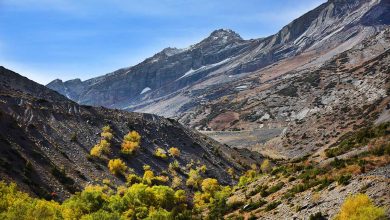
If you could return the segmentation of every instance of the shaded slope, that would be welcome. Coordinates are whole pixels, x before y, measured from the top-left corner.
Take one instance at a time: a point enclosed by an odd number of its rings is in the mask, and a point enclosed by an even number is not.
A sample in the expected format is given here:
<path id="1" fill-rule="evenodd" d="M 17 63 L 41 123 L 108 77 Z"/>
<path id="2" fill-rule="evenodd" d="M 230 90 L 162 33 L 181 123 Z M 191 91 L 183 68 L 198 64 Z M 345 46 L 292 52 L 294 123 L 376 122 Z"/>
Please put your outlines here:
<path id="1" fill-rule="evenodd" d="M 232 182 L 226 170 L 232 166 L 238 173 L 242 169 L 241 165 L 234 161 L 232 157 L 244 164 L 251 164 L 256 156 L 244 152 L 242 157 L 240 152 L 220 144 L 199 133 L 190 130 L 182 126 L 178 122 L 153 115 L 126 112 L 78 105 L 55 92 L 33 82 L 13 72 L 1 67 L 0 77 L 1 147 L 2 153 L 0 157 L 5 169 L 1 169 L 1 176 L 6 179 L 11 179 L 18 182 L 23 188 L 31 191 L 38 195 L 50 196 L 53 191 L 61 198 L 65 197 L 89 183 L 100 181 L 105 178 L 111 179 L 114 184 L 125 181 L 110 174 L 107 168 L 107 160 L 92 160 L 88 157 L 90 149 L 99 141 L 101 128 L 105 125 L 110 125 L 113 130 L 114 138 L 112 142 L 112 149 L 109 158 L 121 158 L 138 174 L 143 174 L 142 165 L 149 164 L 157 174 L 167 170 L 168 166 L 172 159 L 162 160 L 153 156 L 155 148 L 160 147 L 166 149 L 173 146 L 180 148 L 181 155 L 178 159 L 182 171 L 181 175 L 185 180 L 187 171 L 185 166 L 193 161 L 194 164 L 205 164 L 208 169 L 205 175 L 217 178 L 221 182 L 227 184 Z M 120 144 L 124 135 L 131 130 L 137 130 L 142 135 L 141 149 L 133 156 L 120 154 Z M 26 168 L 33 174 L 34 178 L 29 178 L 26 173 Z"/>

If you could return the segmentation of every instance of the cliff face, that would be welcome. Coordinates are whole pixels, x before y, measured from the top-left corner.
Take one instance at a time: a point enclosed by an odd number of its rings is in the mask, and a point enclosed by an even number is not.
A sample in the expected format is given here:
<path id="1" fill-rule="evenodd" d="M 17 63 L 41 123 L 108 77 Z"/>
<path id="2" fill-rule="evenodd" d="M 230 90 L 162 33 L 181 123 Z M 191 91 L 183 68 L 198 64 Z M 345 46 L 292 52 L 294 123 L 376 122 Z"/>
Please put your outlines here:
<path id="1" fill-rule="evenodd" d="M 176 121 L 149 114 L 133 113 L 122 111 L 82 106 L 47 88 L 2 67 L 0 71 L 0 171 L 1 179 L 17 182 L 23 189 L 37 195 L 50 198 L 50 193 L 55 192 L 59 199 L 63 199 L 88 184 L 98 182 L 105 178 L 112 180 L 113 184 L 119 184 L 125 182 L 124 178 L 111 175 L 107 167 L 108 159 L 120 158 L 139 175 L 143 174 L 143 165 L 148 164 L 156 174 L 166 171 L 173 158 L 159 159 L 153 155 L 157 146 L 166 150 L 173 146 L 179 148 L 182 154 L 177 158 L 181 170 L 180 174 L 185 181 L 187 171 L 186 166 L 191 163 L 207 165 L 206 175 L 214 177 L 223 183 L 232 183 L 226 169 L 232 168 L 239 172 L 243 169 L 232 157 L 244 164 L 250 164 L 262 158 L 247 151 L 238 151 L 220 144 L 205 136 L 184 127 Z M 112 141 L 111 151 L 105 159 L 98 160 L 89 158 L 90 149 L 99 142 L 101 129 L 104 125 L 110 125 L 113 130 L 114 137 Z M 120 146 L 124 135 L 133 130 L 138 131 L 142 137 L 140 150 L 134 155 L 124 155 L 120 153 Z"/>

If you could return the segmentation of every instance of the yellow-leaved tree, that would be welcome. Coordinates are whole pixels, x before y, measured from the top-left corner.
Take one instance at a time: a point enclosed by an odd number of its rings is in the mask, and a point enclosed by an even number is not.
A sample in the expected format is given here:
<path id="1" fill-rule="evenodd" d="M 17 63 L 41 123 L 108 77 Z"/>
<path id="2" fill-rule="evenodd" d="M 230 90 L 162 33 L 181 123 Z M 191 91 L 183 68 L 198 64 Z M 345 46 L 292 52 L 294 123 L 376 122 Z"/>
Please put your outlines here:
<path id="1" fill-rule="evenodd" d="M 101 137 L 106 140 L 109 141 L 113 138 L 112 130 L 110 126 L 108 125 L 107 125 L 102 128 Z"/>
<path id="2" fill-rule="evenodd" d="M 376 220 L 385 217 L 385 212 L 384 208 L 376 207 L 368 196 L 364 194 L 355 194 L 357 195 L 350 196 L 344 201 L 338 214 L 336 215 L 335 220 Z"/>
<path id="3" fill-rule="evenodd" d="M 161 148 L 157 148 L 154 153 L 155 156 L 160 158 L 165 159 L 167 158 L 166 152 L 165 150 Z"/>
<path id="4" fill-rule="evenodd" d="M 179 149 L 175 147 L 171 147 L 168 151 L 170 156 L 173 157 L 179 157 L 180 155 L 180 150 Z"/>
<path id="5" fill-rule="evenodd" d="M 110 143 L 105 139 L 103 139 L 91 149 L 90 154 L 91 156 L 100 157 L 101 157 L 102 153 L 109 153 L 110 151 Z"/>
<path id="6" fill-rule="evenodd" d="M 127 168 L 126 164 L 120 159 L 113 159 L 109 161 L 108 166 L 109 169 L 111 173 L 115 175 L 124 174 L 126 172 Z"/>
<path id="7" fill-rule="evenodd" d="M 124 136 L 124 138 L 123 142 L 121 146 L 121 152 L 126 154 L 130 154 L 137 150 L 140 146 L 141 138 L 140 134 L 136 131 L 132 131 L 130 132 Z"/>
<path id="8" fill-rule="evenodd" d="M 262 162 L 264 163 L 262 163 L 260 168 L 263 173 L 267 173 L 271 171 L 271 168 L 270 161 L 267 159 Z"/>

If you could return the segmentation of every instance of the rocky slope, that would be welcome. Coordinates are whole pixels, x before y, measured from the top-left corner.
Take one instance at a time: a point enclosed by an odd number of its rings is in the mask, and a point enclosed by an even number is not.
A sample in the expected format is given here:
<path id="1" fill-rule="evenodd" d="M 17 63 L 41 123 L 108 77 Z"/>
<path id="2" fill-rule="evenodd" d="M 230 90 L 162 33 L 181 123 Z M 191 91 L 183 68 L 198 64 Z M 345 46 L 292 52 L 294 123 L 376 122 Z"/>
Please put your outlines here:
<path id="1" fill-rule="evenodd" d="M 389 102 L 389 61 L 390 29 L 385 29 L 374 36 L 365 40 L 351 49 L 337 55 L 321 66 L 294 70 L 281 75 L 277 75 L 279 67 L 272 67 L 266 72 L 255 73 L 244 79 L 221 86 L 213 91 L 209 90 L 211 94 L 227 94 L 217 99 L 197 106 L 193 112 L 185 114 L 180 119 L 184 124 L 188 124 L 201 130 L 220 130 L 224 132 L 206 132 L 216 139 L 225 143 L 258 150 L 270 156 L 278 156 L 288 158 L 309 154 L 327 147 L 345 133 L 365 124 L 374 123 L 378 117 L 382 117 L 384 121 L 388 120 L 386 107 Z M 249 88 L 241 91 L 232 91 L 232 89 L 242 86 Z M 289 65 L 289 61 L 285 61 L 280 65 Z M 234 137 L 244 136 L 240 141 Z"/>
<path id="2" fill-rule="evenodd" d="M 333 219 L 348 196 L 363 193 L 369 196 L 376 205 L 384 208 L 388 218 L 390 214 L 390 184 L 390 167 L 389 123 L 378 125 L 375 129 L 365 126 L 340 139 L 339 143 L 332 148 L 344 151 L 336 154 L 318 155 L 294 161 L 282 161 L 267 174 L 260 174 L 251 180 L 249 184 L 241 184 L 229 199 L 228 204 L 234 208 L 224 217 L 234 219 L 234 216 L 242 216 L 253 219 L 309 219 L 309 216 L 317 214 L 317 219 Z"/>
<path id="3" fill-rule="evenodd" d="M 109 158 L 120 158 L 139 175 L 143 174 L 143 165 L 148 164 L 156 174 L 165 173 L 172 158 L 164 159 L 157 158 L 153 155 L 155 148 L 160 147 L 166 150 L 170 147 L 174 146 L 180 149 L 181 153 L 177 159 L 180 165 L 180 175 L 185 180 L 188 171 L 186 167 L 189 163 L 207 165 L 207 170 L 205 175 L 215 177 L 221 182 L 227 184 L 232 182 L 227 172 L 227 168 L 232 168 L 239 172 L 243 169 L 242 165 L 250 164 L 263 159 L 258 156 L 247 151 L 239 151 L 220 144 L 204 135 L 186 128 L 175 121 L 149 114 L 133 113 L 86 106 L 82 106 L 47 88 L 2 67 L 0 72 L 0 176 L 2 180 L 14 181 L 25 190 L 42 197 L 49 198 L 53 191 L 59 199 L 67 198 L 70 194 L 83 188 L 86 184 L 98 182 L 105 178 L 110 179 L 114 185 L 125 182 L 124 178 L 114 176 L 108 172 L 107 163 Z M 89 157 L 90 149 L 99 141 L 101 128 L 106 125 L 110 125 L 113 130 L 114 137 L 112 141 L 111 151 L 106 159 L 96 160 Z M 140 150 L 134 155 L 124 155 L 120 153 L 120 145 L 124 135 L 131 130 L 137 130 L 142 137 Z"/>

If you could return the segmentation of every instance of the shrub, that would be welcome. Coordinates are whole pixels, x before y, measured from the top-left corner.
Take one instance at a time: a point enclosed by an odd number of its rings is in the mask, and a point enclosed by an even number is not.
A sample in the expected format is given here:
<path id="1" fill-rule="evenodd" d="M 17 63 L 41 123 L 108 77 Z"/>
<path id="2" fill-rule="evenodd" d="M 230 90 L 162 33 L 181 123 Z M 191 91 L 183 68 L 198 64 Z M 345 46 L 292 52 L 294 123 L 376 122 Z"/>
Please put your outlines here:
<path id="1" fill-rule="evenodd" d="M 312 214 L 309 216 L 309 220 L 326 220 L 326 219 L 322 214 L 321 212 L 316 212 L 318 213 Z"/>
<path id="2" fill-rule="evenodd" d="M 174 195 L 176 203 L 185 203 L 187 201 L 186 192 L 183 190 L 177 190 Z"/>
<path id="3" fill-rule="evenodd" d="M 154 156 L 164 159 L 168 158 L 167 157 L 166 152 L 165 150 L 161 148 L 157 148 L 154 153 Z"/>
<path id="4" fill-rule="evenodd" d="M 206 173 L 207 169 L 207 166 L 205 165 L 201 165 L 203 166 L 197 167 L 197 170 L 202 173 Z"/>
<path id="5" fill-rule="evenodd" d="M 167 176 L 159 175 L 161 176 L 157 176 L 152 179 L 152 185 L 164 185 L 169 181 L 169 177 Z"/>
<path id="6" fill-rule="evenodd" d="M 172 147 L 168 150 L 170 156 L 173 157 L 179 157 L 180 155 L 180 150 L 178 148 Z"/>
<path id="7" fill-rule="evenodd" d="M 269 211 L 274 209 L 280 205 L 282 203 L 279 201 L 275 201 L 271 203 L 270 203 L 266 206 L 265 211 Z"/>
<path id="8" fill-rule="evenodd" d="M 171 187 L 175 189 L 176 188 L 180 187 L 182 184 L 182 179 L 180 177 L 176 176 L 174 176 L 172 180 Z"/>
<path id="9" fill-rule="evenodd" d="M 254 181 L 255 178 L 257 174 L 256 175 L 256 171 L 252 170 L 248 170 L 245 174 L 240 177 L 239 180 L 238 186 L 241 187 L 242 187 L 248 184 L 253 181 Z"/>
<path id="10" fill-rule="evenodd" d="M 383 218 L 385 217 L 385 210 L 382 208 L 376 207 L 368 196 L 364 194 L 357 194 L 347 198 L 342 205 L 338 214 L 336 215 L 335 220 L 373 220 Z"/>
<path id="11" fill-rule="evenodd" d="M 220 187 L 217 180 L 212 178 L 207 178 L 203 180 L 201 184 L 202 191 L 208 193 L 212 194 L 220 188 Z"/>
<path id="12" fill-rule="evenodd" d="M 130 132 L 126 135 L 124 137 L 124 141 L 135 142 L 140 143 L 141 139 L 141 138 L 140 134 L 136 131 L 132 131 Z"/>
<path id="13" fill-rule="evenodd" d="M 232 168 L 228 168 L 227 172 L 230 176 L 233 180 L 235 177 L 235 170 Z"/>
<path id="14" fill-rule="evenodd" d="M 270 192 L 270 194 L 274 193 L 278 191 L 284 187 L 282 186 L 286 185 L 282 182 L 280 182 L 270 188 L 268 191 Z"/>
<path id="15" fill-rule="evenodd" d="M 202 181 L 202 178 L 199 173 L 199 170 L 190 169 L 190 173 L 189 171 L 187 182 L 186 180 L 186 185 L 193 188 L 198 189 Z"/>
<path id="16" fill-rule="evenodd" d="M 150 165 L 145 164 L 144 166 L 143 164 L 143 169 L 144 171 L 151 170 L 151 169 Z"/>
<path id="17" fill-rule="evenodd" d="M 97 157 L 101 157 L 102 153 L 109 153 L 110 151 L 110 144 L 107 140 L 103 139 L 91 149 L 90 154 L 92 156 Z"/>
<path id="18" fill-rule="evenodd" d="M 106 140 L 109 141 L 113 138 L 112 130 L 109 125 L 107 125 L 102 128 L 101 137 Z"/>
<path id="19" fill-rule="evenodd" d="M 121 152 L 125 154 L 131 154 L 138 149 L 139 149 L 140 145 L 141 137 L 138 132 L 134 131 L 132 131 L 127 134 L 127 135 L 124 136 L 123 144 L 122 142 L 121 148 Z"/>
<path id="20" fill-rule="evenodd" d="M 267 159 L 263 161 L 260 168 L 263 173 L 267 173 L 271 171 L 271 168 L 270 161 Z"/>
<path id="21" fill-rule="evenodd" d="M 106 140 L 110 141 L 113 137 L 113 134 L 108 132 L 104 133 L 101 133 L 101 137 Z"/>
<path id="22" fill-rule="evenodd" d="M 270 188 L 266 191 L 267 196 L 276 192 L 283 188 L 284 185 L 286 185 L 282 182 L 280 182 Z M 266 196 L 261 195 L 264 197 Z"/>
<path id="23" fill-rule="evenodd" d="M 336 156 L 334 159 L 330 164 L 331 166 L 338 169 L 343 168 L 347 165 L 346 164 L 345 160 L 341 159 L 338 159 Z"/>
<path id="24" fill-rule="evenodd" d="M 256 187 L 256 188 L 248 193 L 249 196 L 253 196 L 259 193 L 261 193 L 267 190 L 268 186 L 266 185 L 259 185 L 257 186 Z"/>
<path id="25" fill-rule="evenodd" d="M 349 174 L 345 175 L 341 175 L 338 179 L 338 184 L 341 185 L 348 185 L 350 180 L 352 176 Z"/>
<path id="26" fill-rule="evenodd" d="M 260 199 L 259 201 L 255 202 L 251 202 L 247 205 L 246 205 L 240 210 L 246 211 L 246 212 L 254 210 L 268 203 L 264 200 Z"/>
<path id="27" fill-rule="evenodd" d="M 94 157 L 101 157 L 102 153 L 102 148 L 100 146 L 96 145 L 90 150 L 90 155 Z"/>
<path id="28" fill-rule="evenodd" d="M 171 217 L 171 213 L 164 209 L 156 209 L 158 210 L 152 209 L 146 219 L 147 220 L 164 219 L 169 219 L 173 218 Z"/>
<path id="29" fill-rule="evenodd" d="M 152 182 L 155 176 L 153 171 L 149 170 L 146 170 L 144 173 L 143 177 L 142 180 L 143 178 L 143 183 L 150 185 L 152 185 Z"/>
<path id="30" fill-rule="evenodd" d="M 317 191 L 319 191 L 327 187 L 333 182 L 335 181 L 332 179 L 324 178 L 320 180 L 320 184 L 317 189 Z"/>
<path id="31" fill-rule="evenodd" d="M 112 174 L 117 175 L 124 174 L 126 172 L 127 168 L 126 164 L 120 159 L 113 159 L 109 161 L 108 166 L 109 170 Z"/>
<path id="32" fill-rule="evenodd" d="M 390 155 L 390 143 L 382 143 L 378 144 L 374 146 L 370 146 L 370 152 L 375 155 L 377 156 L 381 156 L 386 155 L 384 154 Z"/>
<path id="33" fill-rule="evenodd" d="M 169 163 L 169 170 L 172 171 L 178 170 L 180 167 L 179 162 L 176 160 L 171 163 Z"/>
<path id="34" fill-rule="evenodd" d="M 141 179 L 138 175 L 134 174 L 129 174 L 128 176 L 127 174 L 126 181 L 129 185 L 133 185 L 133 184 L 142 182 L 142 177 Z"/>

